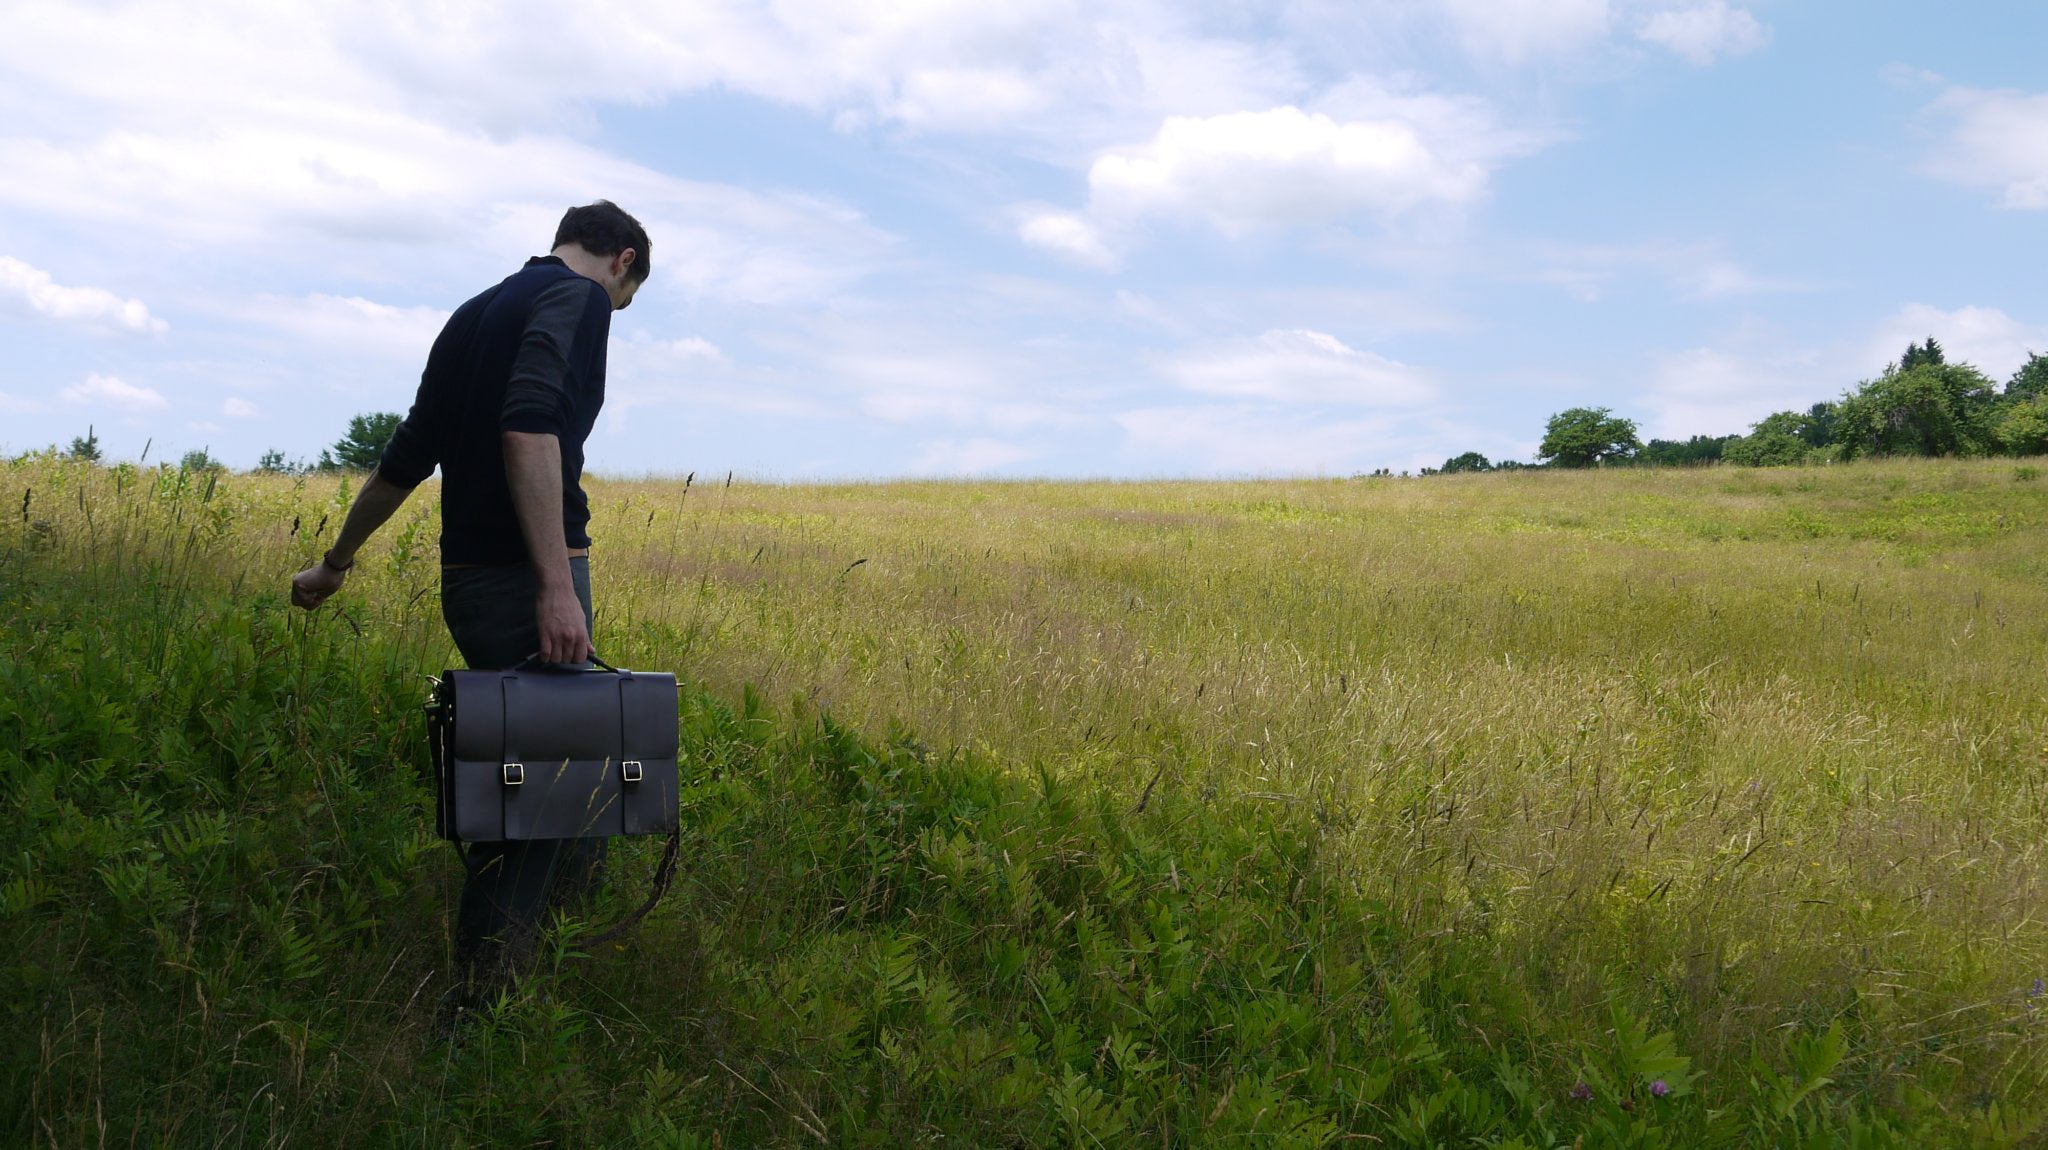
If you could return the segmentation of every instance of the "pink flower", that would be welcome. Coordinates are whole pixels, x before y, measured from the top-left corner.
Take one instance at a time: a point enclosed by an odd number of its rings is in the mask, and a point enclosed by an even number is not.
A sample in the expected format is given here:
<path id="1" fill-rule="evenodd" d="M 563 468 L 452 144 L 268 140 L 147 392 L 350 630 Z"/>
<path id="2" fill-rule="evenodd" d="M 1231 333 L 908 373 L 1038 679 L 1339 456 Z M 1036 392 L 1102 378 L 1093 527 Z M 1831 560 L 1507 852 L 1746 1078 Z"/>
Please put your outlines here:
<path id="1" fill-rule="evenodd" d="M 1649 1086 L 1649 1090 L 1652 1095 L 1659 1098 L 1667 1096 L 1670 1091 L 1669 1085 L 1662 1079 L 1652 1080 Z"/>

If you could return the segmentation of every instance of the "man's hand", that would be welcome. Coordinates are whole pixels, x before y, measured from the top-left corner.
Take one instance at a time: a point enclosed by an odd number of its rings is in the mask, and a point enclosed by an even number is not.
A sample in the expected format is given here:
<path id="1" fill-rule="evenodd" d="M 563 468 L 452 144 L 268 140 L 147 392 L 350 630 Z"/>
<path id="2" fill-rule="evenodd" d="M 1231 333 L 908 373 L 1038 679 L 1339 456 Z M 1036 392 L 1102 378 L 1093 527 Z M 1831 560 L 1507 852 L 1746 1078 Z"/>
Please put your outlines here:
<path id="1" fill-rule="evenodd" d="M 579 665 L 589 660 L 593 650 L 582 605 L 572 585 L 544 586 L 537 597 L 536 614 L 542 660 L 551 663 Z"/>
<path id="2" fill-rule="evenodd" d="M 291 604 L 312 611 L 341 588 L 359 550 L 373 533 L 405 502 L 412 489 L 399 487 L 389 482 L 379 473 L 373 473 L 358 492 L 333 546 L 323 555 L 321 563 L 292 577 Z M 344 561 L 337 564 L 337 555 Z"/>
<path id="3" fill-rule="evenodd" d="M 317 608 L 328 598 L 342 587 L 346 580 L 347 570 L 336 570 L 323 562 L 299 573 L 292 578 L 291 600 L 292 604 L 310 611 Z"/>

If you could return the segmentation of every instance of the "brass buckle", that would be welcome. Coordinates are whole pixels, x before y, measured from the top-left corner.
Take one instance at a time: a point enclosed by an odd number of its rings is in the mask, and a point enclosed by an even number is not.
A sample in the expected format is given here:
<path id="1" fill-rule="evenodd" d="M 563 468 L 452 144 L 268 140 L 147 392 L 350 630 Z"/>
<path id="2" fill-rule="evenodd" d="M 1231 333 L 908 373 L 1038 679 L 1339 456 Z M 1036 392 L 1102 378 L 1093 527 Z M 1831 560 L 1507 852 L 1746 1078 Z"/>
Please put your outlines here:
<path id="1" fill-rule="evenodd" d="M 643 763 L 638 760 L 625 760 L 622 764 L 622 780 L 626 783 L 637 783 L 643 780 Z"/>
<path id="2" fill-rule="evenodd" d="M 524 768 L 522 763 L 504 763 L 502 771 L 504 786 L 519 786 L 523 784 L 524 778 Z"/>

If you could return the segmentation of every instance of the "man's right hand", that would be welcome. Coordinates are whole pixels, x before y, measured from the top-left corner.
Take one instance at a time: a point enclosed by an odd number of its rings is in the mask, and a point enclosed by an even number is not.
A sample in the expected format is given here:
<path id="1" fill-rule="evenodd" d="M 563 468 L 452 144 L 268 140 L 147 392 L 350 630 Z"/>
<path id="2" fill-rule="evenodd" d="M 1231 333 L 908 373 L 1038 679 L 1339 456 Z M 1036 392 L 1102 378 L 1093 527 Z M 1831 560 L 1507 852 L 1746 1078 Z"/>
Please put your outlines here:
<path id="1" fill-rule="evenodd" d="M 347 571 L 330 567 L 323 562 L 295 575 L 291 582 L 291 601 L 293 605 L 310 611 L 316 609 L 328 598 L 340 589 L 346 579 Z"/>
<path id="2" fill-rule="evenodd" d="M 594 651 L 582 605 L 572 586 L 545 586 L 538 594 L 536 607 L 541 659 L 551 663 L 578 665 L 588 662 Z"/>

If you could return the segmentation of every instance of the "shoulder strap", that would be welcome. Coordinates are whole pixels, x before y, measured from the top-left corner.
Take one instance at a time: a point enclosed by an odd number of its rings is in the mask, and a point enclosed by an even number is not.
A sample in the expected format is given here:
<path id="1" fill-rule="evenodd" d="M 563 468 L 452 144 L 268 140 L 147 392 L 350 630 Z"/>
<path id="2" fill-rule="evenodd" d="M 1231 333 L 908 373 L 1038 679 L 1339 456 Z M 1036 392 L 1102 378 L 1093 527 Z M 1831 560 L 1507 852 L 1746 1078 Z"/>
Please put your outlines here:
<path id="1" fill-rule="evenodd" d="M 591 949 L 620 937 L 639 923 L 654 909 L 666 892 L 673 878 L 679 854 L 680 827 L 669 835 L 655 873 L 649 895 L 641 905 L 614 925 L 599 933 L 580 940 L 580 945 Z"/>

